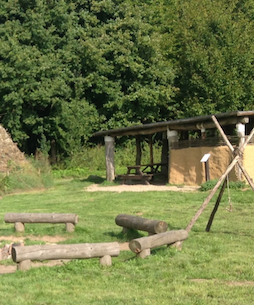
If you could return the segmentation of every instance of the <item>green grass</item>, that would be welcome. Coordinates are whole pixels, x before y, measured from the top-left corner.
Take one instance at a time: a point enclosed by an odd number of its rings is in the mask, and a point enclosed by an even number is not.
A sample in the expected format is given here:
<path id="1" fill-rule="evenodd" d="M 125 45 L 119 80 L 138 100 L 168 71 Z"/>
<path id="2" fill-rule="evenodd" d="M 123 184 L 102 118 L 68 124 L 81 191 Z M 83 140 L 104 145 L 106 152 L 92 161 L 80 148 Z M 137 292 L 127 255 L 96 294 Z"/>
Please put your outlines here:
<path id="1" fill-rule="evenodd" d="M 119 257 L 114 257 L 112 266 L 106 267 L 100 266 L 99 259 L 72 260 L 62 266 L 33 268 L 25 272 L 17 271 L 12 274 L 0 275 L 0 299 L 2 305 L 29 305 L 110 304 L 177 304 L 181 305 L 204 304 L 223 304 L 227 305 L 254 304 L 254 289 L 253 285 L 254 273 L 253 255 L 254 251 L 253 215 L 254 211 L 252 191 L 230 190 L 233 212 L 227 212 L 228 198 L 224 195 L 210 232 L 206 233 L 205 228 L 215 201 L 215 197 L 193 227 L 188 239 L 184 241 L 182 251 L 164 246 L 151 250 L 151 256 L 139 260 L 131 251 L 122 251 Z M 101 192 L 89 193 L 84 188 L 94 182 L 87 179 L 69 179 L 56 181 L 54 188 L 41 191 L 4 196 L 0 202 L 0 232 L 4 244 L 10 235 L 22 236 L 28 244 L 40 243 L 31 240 L 28 236 L 59 235 L 68 238 L 64 243 L 106 242 L 115 241 L 124 242 L 136 237 L 148 235 L 140 231 L 122 235 L 121 230 L 115 223 L 115 217 L 121 213 L 136 215 L 142 213 L 142 217 L 167 221 L 170 229 L 180 229 L 185 228 L 204 200 L 210 192 L 185 193 L 175 192 L 145 192 L 137 193 L 125 192 L 121 193 Z M 79 222 L 74 233 L 65 233 L 65 225 L 41 224 L 27 224 L 25 233 L 15 233 L 13 224 L 6 224 L 3 219 L 6 212 L 78 213 Z M 2 261 L 1 264 L 15 264 L 10 261 Z"/>

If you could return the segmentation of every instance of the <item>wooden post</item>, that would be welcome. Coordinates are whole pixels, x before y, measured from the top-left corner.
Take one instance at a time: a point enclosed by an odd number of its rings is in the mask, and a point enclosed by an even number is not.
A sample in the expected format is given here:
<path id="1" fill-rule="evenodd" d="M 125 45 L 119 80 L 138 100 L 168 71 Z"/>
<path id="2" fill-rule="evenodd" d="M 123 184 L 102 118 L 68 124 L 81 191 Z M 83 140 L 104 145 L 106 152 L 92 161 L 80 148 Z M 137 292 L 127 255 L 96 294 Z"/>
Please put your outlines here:
<path id="1" fill-rule="evenodd" d="M 153 142 L 152 135 L 149 135 L 149 141 L 150 155 L 150 164 L 153 164 L 154 163 L 153 150 Z"/>
<path id="2" fill-rule="evenodd" d="M 133 240 L 129 243 L 129 247 L 131 251 L 137 254 L 145 250 L 145 249 L 149 249 L 157 247 L 164 245 L 168 245 L 176 243 L 178 241 L 182 241 L 188 238 L 188 232 L 185 230 L 171 230 L 173 231 L 169 231 L 162 233 L 156 234 L 151 236 L 138 238 Z"/>
<path id="3" fill-rule="evenodd" d="M 237 145 L 242 146 L 244 144 L 245 140 L 245 125 L 241 123 L 238 123 L 237 125 L 236 123 L 237 135 L 239 138 L 239 144 Z M 237 170 L 237 179 L 241 181 L 243 177 L 242 175 L 242 171 L 240 166 L 238 164 L 243 165 L 243 151 L 241 155 L 240 154 L 240 159 L 238 163 Z"/>
<path id="4" fill-rule="evenodd" d="M 139 136 L 136 136 L 136 165 L 141 165 L 142 154 L 141 143 L 141 136 L 137 135 Z"/>
<path id="5" fill-rule="evenodd" d="M 170 173 L 171 159 L 170 161 L 171 157 L 171 144 L 175 142 L 178 142 L 178 132 L 175 130 L 171 130 L 167 129 L 168 148 L 168 175 L 169 177 L 168 181 L 170 181 Z"/>
<path id="6" fill-rule="evenodd" d="M 111 181 L 111 182 L 115 180 L 115 175 L 114 156 L 114 137 L 107 136 L 106 135 L 104 139 L 105 141 L 105 147 L 106 165 L 106 177 L 107 181 Z"/>
<path id="7" fill-rule="evenodd" d="M 140 230 L 155 234 L 156 233 L 161 233 L 167 231 L 168 227 L 168 225 L 165 221 L 152 220 L 135 216 L 124 214 L 119 214 L 115 219 L 115 223 L 120 226 L 131 229 Z"/>
<path id="8" fill-rule="evenodd" d="M 167 137 L 165 132 L 163 132 L 162 137 L 162 144 L 161 159 L 161 163 L 166 165 L 162 165 L 161 168 L 161 173 L 166 177 L 168 177 L 168 166 L 169 156 L 168 154 L 169 150 Z"/>

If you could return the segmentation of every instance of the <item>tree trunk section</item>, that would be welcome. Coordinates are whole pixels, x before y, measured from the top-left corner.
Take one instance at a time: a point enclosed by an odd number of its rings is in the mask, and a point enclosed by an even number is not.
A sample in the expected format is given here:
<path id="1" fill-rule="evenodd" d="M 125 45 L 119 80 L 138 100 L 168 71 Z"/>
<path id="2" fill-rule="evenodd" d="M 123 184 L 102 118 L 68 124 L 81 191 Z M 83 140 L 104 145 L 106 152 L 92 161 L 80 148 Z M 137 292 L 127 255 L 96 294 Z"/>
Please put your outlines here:
<path id="1" fill-rule="evenodd" d="M 113 242 L 109 243 L 87 243 L 81 244 L 59 245 L 44 245 L 24 246 L 16 247 L 12 248 L 12 257 L 13 261 L 17 263 L 25 260 L 38 261 L 50 260 L 61 259 L 84 259 L 98 257 L 102 257 L 106 255 L 114 256 L 118 256 L 120 253 L 120 247 L 118 242 Z"/>
<path id="2" fill-rule="evenodd" d="M 161 233 L 167 231 L 168 227 L 168 225 L 166 222 L 157 220 L 152 220 L 135 216 L 124 214 L 119 214 L 115 219 L 115 223 L 120 226 L 131 229 L 139 230 L 144 231 L 155 234 L 156 233 Z"/>
<path id="3" fill-rule="evenodd" d="M 185 230 L 175 230 L 177 231 L 172 230 L 167 232 L 157 234 L 152 236 L 144 237 L 132 240 L 129 244 L 129 246 L 130 250 L 137 254 L 145 250 L 145 249 L 149 249 L 157 247 L 164 245 L 167 245 L 172 244 L 178 241 L 186 240 L 188 236 L 188 232 Z"/>

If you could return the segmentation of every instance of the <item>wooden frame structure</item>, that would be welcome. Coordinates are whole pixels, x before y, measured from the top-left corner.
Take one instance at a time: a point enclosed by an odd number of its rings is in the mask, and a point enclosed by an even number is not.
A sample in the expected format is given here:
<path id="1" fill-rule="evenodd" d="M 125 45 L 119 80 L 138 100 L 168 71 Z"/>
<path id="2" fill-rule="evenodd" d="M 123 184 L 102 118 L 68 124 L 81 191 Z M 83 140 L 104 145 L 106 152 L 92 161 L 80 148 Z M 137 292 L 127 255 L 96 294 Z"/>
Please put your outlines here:
<path id="1" fill-rule="evenodd" d="M 136 165 L 142 165 L 141 160 L 142 153 L 141 144 L 141 136 L 148 136 L 149 141 L 150 159 L 150 163 L 153 164 L 153 152 L 152 135 L 156 133 L 162 133 L 163 144 L 162 149 L 162 155 L 161 163 L 166 164 L 163 169 L 166 175 L 169 177 L 171 171 L 170 162 L 172 148 L 178 140 L 179 136 L 179 132 L 184 133 L 191 131 L 196 131 L 201 132 L 201 139 L 205 139 L 205 131 L 208 129 L 215 129 L 217 127 L 212 115 L 205 116 L 202 116 L 161 122 L 141 125 L 131 126 L 123 128 L 99 131 L 94 133 L 93 136 L 98 137 L 104 137 L 105 141 L 106 176 L 108 181 L 112 181 L 115 179 L 114 156 L 114 143 L 116 137 L 127 136 L 132 136 L 136 137 Z M 249 123 L 251 118 L 254 118 L 254 111 L 236 111 L 234 112 L 215 114 L 220 126 L 225 126 Z"/>
<path id="2" fill-rule="evenodd" d="M 210 193 L 194 216 L 191 220 L 186 228 L 186 231 L 189 232 L 212 198 L 224 180 L 224 182 L 220 192 L 214 208 L 207 225 L 206 229 L 207 233 L 210 229 L 215 214 L 217 210 L 226 185 L 226 177 L 237 163 L 252 189 L 254 192 L 254 185 L 248 173 L 242 165 L 240 161 L 243 154 L 245 148 L 254 134 L 254 127 L 246 140 L 246 141 L 242 143 L 234 149 L 233 147 L 227 138 L 215 116 L 211 116 L 215 124 L 226 143 L 230 150 L 231 150 L 233 159 L 227 168 L 225 172 L 220 178 Z"/>

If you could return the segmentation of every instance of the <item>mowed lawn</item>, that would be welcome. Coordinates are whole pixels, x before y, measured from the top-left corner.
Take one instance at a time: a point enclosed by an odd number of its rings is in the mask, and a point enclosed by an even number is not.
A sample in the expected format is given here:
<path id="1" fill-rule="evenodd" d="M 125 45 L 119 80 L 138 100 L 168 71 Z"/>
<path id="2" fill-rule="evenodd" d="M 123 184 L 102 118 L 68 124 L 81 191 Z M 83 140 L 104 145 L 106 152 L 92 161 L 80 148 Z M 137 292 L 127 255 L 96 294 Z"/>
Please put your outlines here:
<path id="1" fill-rule="evenodd" d="M 230 195 L 233 206 L 233 212 L 226 210 L 229 206 L 227 191 L 224 195 L 210 232 L 205 232 L 205 228 L 217 196 L 214 197 L 193 227 L 187 240 L 183 242 L 182 251 L 165 246 L 153 249 L 150 256 L 143 259 L 137 258 L 132 251 L 121 251 L 120 256 L 112 258 L 112 266 L 100 266 L 98 258 L 75 260 L 66 263 L 61 266 L 33 268 L 27 271 L 17 271 L 13 273 L 0 275 L 0 304 L 16 305 L 95 304 L 183 304 L 227 304 L 254 304 L 254 228 L 253 224 L 254 210 L 254 193 L 250 190 L 231 190 Z M 0 226 L 1 246 L 9 242 L 8 236 L 22 237 L 27 245 L 45 243 L 33 240 L 32 236 L 56 235 L 67 238 L 63 243 L 95 243 L 116 241 L 125 242 L 137 237 L 148 236 L 146 232 L 132 231 L 123 235 L 121 228 L 115 224 L 115 218 L 119 213 L 124 213 L 167 222 L 170 230 L 184 229 L 210 192 L 201 192 L 189 193 L 164 191 L 160 192 L 124 192 L 120 193 L 108 192 L 86 192 L 85 187 L 89 185 L 88 179 L 74 180 L 59 180 L 53 189 L 4 196 L 0 201 Z M 5 224 L 3 215 L 8 212 L 75 213 L 79 215 L 79 220 L 74 233 L 66 233 L 64 224 L 26 224 L 25 233 L 14 233 L 14 224 Z M 0 261 L 3 265 L 14 264 L 11 260 Z"/>

